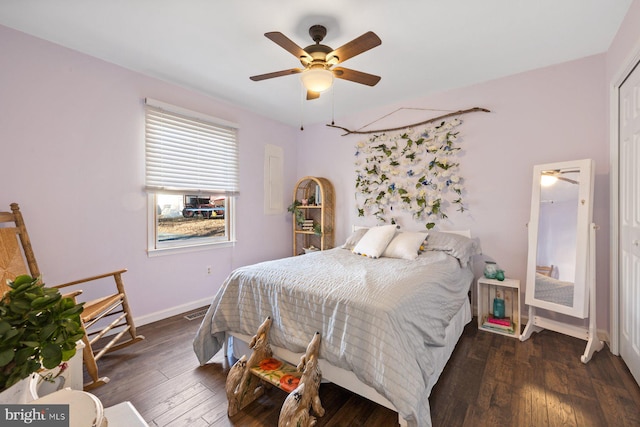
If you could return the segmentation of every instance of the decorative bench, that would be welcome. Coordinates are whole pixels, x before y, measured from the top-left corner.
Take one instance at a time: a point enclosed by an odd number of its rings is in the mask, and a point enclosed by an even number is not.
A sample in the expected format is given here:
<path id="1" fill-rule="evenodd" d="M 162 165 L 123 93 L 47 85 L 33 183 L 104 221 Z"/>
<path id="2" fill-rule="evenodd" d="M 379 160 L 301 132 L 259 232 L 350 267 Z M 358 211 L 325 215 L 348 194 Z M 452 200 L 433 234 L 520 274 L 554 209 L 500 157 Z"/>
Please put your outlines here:
<path id="1" fill-rule="evenodd" d="M 245 354 L 232 366 L 228 374 L 225 387 L 228 400 L 228 417 L 232 416 L 264 393 L 264 384 L 261 378 L 251 373 L 251 367 L 258 366 L 262 360 L 268 359 L 272 358 L 273 353 L 268 341 L 268 336 L 272 322 L 271 317 L 267 317 L 261 325 L 249 344 L 249 346 L 253 351 L 248 361 Z"/>
<path id="2" fill-rule="evenodd" d="M 298 385 L 300 381 L 301 374 L 296 367 L 284 361 L 274 358 L 268 358 L 263 360 L 256 366 L 250 368 L 251 373 L 266 382 L 288 393 L 292 392 Z"/>
<path id="3" fill-rule="evenodd" d="M 320 344 L 320 334 L 316 333 L 308 346 L 297 367 L 279 359 L 273 358 L 273 353 L 268 341 L 268 336 L 272 322 L 269 316 L 261 325 L 249 344 L 253 352 L 247 361 L 245 354 L 232 366 L 228 374 L 225 388 L 229 404 L 228 409 L 228 416 L 232 416 L 263 394 L 266 384 L 274 386 L 289 393 L 281 410 L 278 427 L 294 426 L 301 427 L 309 427 L 315 425 L 316 419 L 310 413 L 311 407 L 318 416 L 323 416 L 325 411 L 322 407 L 318 394 L 318 390 L 322 376 L 318 364 L 318 355 Z"/>

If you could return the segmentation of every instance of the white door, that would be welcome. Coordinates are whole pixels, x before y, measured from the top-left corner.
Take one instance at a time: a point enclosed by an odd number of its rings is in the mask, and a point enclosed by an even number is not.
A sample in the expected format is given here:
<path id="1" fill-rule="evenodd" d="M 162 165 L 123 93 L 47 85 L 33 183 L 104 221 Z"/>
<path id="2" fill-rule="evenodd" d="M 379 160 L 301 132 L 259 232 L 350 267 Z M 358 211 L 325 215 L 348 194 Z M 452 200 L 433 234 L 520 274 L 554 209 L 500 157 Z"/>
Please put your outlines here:
<path id="1" fill-rule="evenodd" d="M 638 383 L 640 383 L 640 63 L 635 68 L 620 87 L 619 126 L 619 184 L 620 188 L 619 203 L 620 248 L 619 281 L 619 310 L 620 354 Z"/>

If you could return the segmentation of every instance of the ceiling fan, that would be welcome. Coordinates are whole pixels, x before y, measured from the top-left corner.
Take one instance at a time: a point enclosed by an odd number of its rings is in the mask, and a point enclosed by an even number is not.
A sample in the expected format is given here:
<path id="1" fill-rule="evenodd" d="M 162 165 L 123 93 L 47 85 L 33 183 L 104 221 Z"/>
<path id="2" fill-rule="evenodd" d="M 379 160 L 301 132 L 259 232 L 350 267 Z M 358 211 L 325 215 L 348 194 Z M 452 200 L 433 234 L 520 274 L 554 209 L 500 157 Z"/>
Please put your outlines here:
<path id="1" fill-rule="evenodd" d="M 252 81 L 257 81 L 294 74 L 301 74 L 301 79 L 307 91 L 307 100 L 319 98 L 321 92 L 332 86 L 334 77 L 374 87 L 382 77 L 346 68 L 334 66 L 381 44 L 381 39 L 374 33 L 370 31 L 334 50 L 330 47 L 320 43 L 328 33 L 323 25 L 314 25 L 309 28 L 309 33 L 315 44 L 310 45 L 303 49 L 283 34 L 279 32 L 267 32 L 265 36 L 298 58 L 304 68 L 294 68 L 249 77 Z"/>
<path id="2" fill-rule="evenodd" d="M 566 174 L 573 175 L 579 173 L 579 170 L 572 170 L 566 169 L 562 170 L 558 169 L 552 170 L 542 171 L 542 178 L 549 178 L 553 180 L 560 180 L 574 184 L 579 184 L 579 181 L 561 175 Z M 551 184 L 551 181 L 548 182 Z"/>

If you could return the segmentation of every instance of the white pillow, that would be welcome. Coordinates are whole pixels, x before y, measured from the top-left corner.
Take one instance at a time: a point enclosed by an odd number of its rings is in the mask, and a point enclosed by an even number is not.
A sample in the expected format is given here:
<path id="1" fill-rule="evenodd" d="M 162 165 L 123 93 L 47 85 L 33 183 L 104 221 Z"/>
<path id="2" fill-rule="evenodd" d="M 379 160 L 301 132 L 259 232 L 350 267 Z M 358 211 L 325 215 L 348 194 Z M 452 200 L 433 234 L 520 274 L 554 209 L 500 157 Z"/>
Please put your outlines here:
<path id="1" fill-rule="evenodd" d="M 353 232 L 342 246 L 342 248 L 347 249 L 351 251 L 355 248 L 356 245 L 361 239 L 368 230 L 368 228 L 359 228 Z"/>
<path id="2" fill-rule="evenodd" d="M 474 255 L 478 255 L 482 253 L 479 243 L 475 240 L 457 234 L 442 232 L 430 231 L 427 241 L 426 250 L 431 251 L 443 251 L 458 259 L 462 267 L 466 267 Z"/>
<path id="3" fill-rule="evenodd" d="M 379 226 L 370 228 L 355 246 L 352 252 L 354 253 L 372 258 L 376 258 L 380 257 L 393 237 L 396 231 L 396 225 L 387 225 L 383 226 Z"/>
<path id="4" fill-rule="evenodd" d="M 420 248 L 429 234 L 425 232 L 401 232 L 396 234 L 386 248 L 382 255 L 384 257 L 398 258 L 410 260 L 413 260 L 417 258 Z"/>

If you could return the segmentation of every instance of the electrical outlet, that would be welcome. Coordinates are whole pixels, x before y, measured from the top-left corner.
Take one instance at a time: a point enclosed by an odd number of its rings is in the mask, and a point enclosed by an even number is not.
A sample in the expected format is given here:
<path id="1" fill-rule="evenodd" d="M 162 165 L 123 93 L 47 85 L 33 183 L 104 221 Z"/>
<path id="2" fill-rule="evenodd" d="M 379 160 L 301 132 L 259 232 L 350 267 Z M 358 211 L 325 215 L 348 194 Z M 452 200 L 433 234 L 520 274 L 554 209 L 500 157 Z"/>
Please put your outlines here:
<path id="1" fill-rule="evenodd" d="M 211 275 L 212 273 L 212 268 L 211 266 L 207 266 L 206 269 L 206 273 L 207 275 Z"/>

